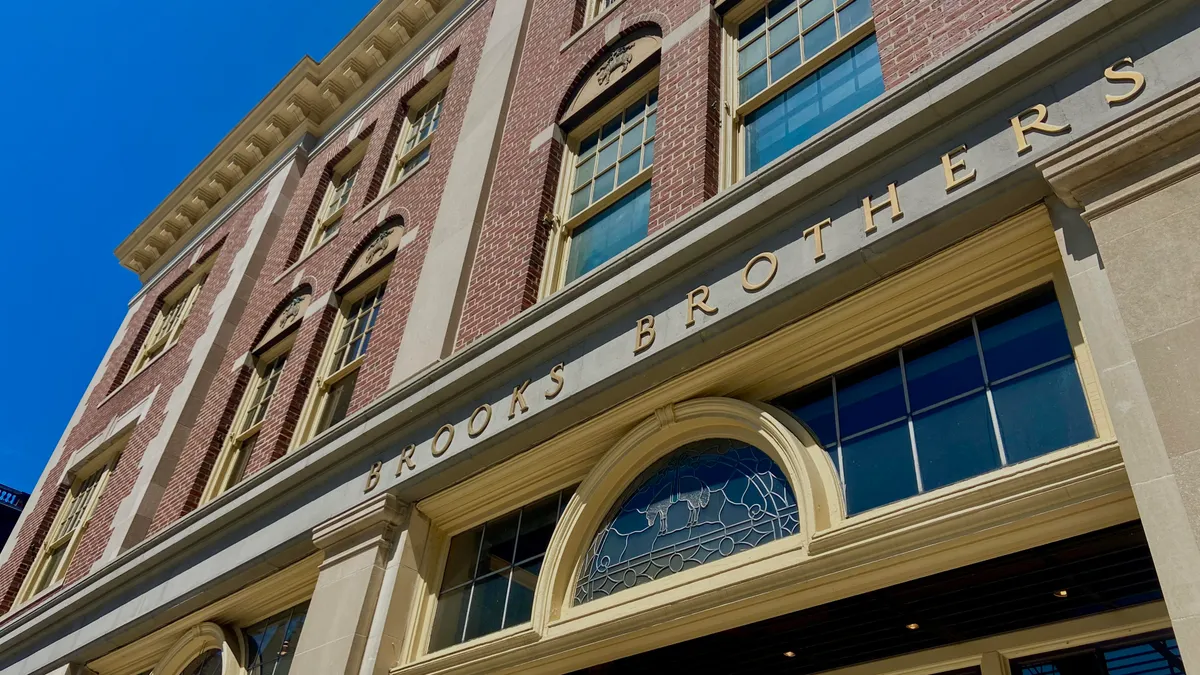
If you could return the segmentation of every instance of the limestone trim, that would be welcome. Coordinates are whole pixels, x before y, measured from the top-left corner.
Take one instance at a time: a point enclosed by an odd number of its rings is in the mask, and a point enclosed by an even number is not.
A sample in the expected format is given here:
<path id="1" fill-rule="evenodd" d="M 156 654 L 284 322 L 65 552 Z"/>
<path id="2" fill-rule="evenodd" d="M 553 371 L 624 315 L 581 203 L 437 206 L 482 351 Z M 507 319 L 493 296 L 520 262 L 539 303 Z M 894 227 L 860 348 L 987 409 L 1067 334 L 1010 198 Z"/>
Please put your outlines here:
<path id="1" fill-rule="evenodd" d="M 308 134 L 320 135 L 334 131 L 345 118 L 385 87 L 398 72 L 421 62 L 421 57 L 435 46 L 441 36 L 468 13 L 463 9 L 483 4 L 473 0 L 384 0 L 319 63 L 306 55 L 183 182 L 118 247 L 115 252 L 123 265 L 143 276 L 151 275 L 195 239 L 221 209 L 238 198 L 263 170 Z"/>
<path id="2" fill-rule="evenodd" d="M 403 524 L 409 509 L 390 494 L 384 493 L 326 521 L 313 529 L 313 542 L 318 548 L 326 551 L 326 559 L 322 567 L 328 566 L 331 561 L 328 552 L 344 550 L 347 546 L 356 547 L 367 544 L 374 545 L 386 539 L 394 528 Z"/>
<path id="3" fill-rule="evenodd" d="M 1071 208 L 1083 208 L 1085 220 L 1097 218 L 1128 205 L 1200 171 L 1200 81 L 1180 89 L 1078 140 L 1041 161 L 1037 165 L 1060 198 Z"/>
<path id="4" fill-rule="evenodd" d="M 246 646 L 240 633 L 212 622 L 204 622 L 187 631 L 153 668 L 154 675 L 179 675 L 193 659 L 211 650 L 220 650 L 222 663 L 221 675 L 245 675 Z"/>

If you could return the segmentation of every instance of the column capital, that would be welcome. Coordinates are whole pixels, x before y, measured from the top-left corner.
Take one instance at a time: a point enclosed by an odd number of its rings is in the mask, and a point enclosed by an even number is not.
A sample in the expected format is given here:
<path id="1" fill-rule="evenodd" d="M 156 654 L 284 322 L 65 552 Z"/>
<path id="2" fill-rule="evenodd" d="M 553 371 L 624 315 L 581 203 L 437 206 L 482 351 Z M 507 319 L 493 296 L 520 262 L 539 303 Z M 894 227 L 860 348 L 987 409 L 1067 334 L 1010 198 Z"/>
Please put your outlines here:
<path id="1" fill-rule="evenodd" d="M 331 518 L 316 526 L 313 531 L 313 541 L 318 548 L 325 550 L 327 554 L 366 544 L 376 545 L 390 540 L 394 530 L 405 523 L 408 513 L 408 506 L 390 494 L 384 493 L 359 504 Z"/>
<path id="2" fill-rule="evenodd" d="M 1090 220 L 1120 208 L 1200 171 L 1200 81 L 1181 88 L 1093 132 L 1038 162 L 1037 166 L 1061 200 L 1072 208 L 1083 208 L 1085 219 Z"/>

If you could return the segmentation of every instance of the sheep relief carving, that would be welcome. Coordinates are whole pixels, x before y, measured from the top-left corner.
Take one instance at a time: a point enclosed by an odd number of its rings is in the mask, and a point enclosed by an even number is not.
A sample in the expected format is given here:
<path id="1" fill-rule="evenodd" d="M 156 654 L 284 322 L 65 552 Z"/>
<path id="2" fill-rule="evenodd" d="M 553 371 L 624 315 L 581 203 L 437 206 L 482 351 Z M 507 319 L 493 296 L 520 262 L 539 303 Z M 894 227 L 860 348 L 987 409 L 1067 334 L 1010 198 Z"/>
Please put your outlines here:
<path id="1" fill-rule="evenodd" d="M 749 549 L 800 531 L 797 499 L 779 466 L 764 451 L 730 439 L 710 439 L 684 445 L 645 470 L 622 494 L 596 534 L 584 557 L 576 592 L 576 604 L 594 599 Z"/>
<path id="2" fill-rule="evenodd" d="M 581 118 L 588 113 L 582 111 L 592 103 L 600 104 L 605 93 L 611 89 L 621 87 L 623 82 L 634 75 L 648 72 L 657 61 L 661 47 L 662 38 L 645 30 L 630 36 L 607 52 L 591 72 L 587 73 L 578 92 L 574 96 L 560 122 L 569 125 L 578 122 L 574 118 L 578 112 Z"/>

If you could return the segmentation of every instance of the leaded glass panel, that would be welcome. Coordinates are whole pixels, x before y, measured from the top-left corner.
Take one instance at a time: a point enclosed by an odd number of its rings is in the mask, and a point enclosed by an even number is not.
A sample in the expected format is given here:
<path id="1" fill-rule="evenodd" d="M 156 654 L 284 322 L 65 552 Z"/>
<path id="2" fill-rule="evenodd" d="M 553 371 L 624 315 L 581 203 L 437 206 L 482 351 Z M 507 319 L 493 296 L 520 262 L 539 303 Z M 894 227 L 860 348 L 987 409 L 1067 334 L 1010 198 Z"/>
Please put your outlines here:
<path id="1" fill-rule="evenodd" d="M 797 533 L 799 529 L 797 500 L 781 469 L 761 450 L 730 439 L 710 439 L 685 445 L 647 469 L 630 485 L 608 515 L 584 557 L 575 596 L 576 605 L 602 597 Z"/>

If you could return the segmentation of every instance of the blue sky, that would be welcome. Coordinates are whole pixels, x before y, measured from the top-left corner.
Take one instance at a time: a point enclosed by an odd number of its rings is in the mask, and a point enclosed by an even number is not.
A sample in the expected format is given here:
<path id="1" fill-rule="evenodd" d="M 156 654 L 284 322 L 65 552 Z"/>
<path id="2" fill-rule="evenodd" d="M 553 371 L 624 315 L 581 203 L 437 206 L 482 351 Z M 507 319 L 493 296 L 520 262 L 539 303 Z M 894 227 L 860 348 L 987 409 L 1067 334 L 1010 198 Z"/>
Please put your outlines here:
<path id="1" fill-rule="evenodd" d="M 0 72 L 7 74 L 0 95 L 0 123 L 7 136 L 0 177 L 7 189 L 0 260 L 0 285 L 6 305 L 0 315 L 0 353 L 6 354 L 5 385 L 0 392 L 0 484 L 31 491 L 139 285 L 135 274 L 119 266 L 112 251 L 305 53 L 321 59 L 374 5 L 373 0 L 153 0 L 102 3 L 67 0 L 59 2 L 0 2 Z"/>

